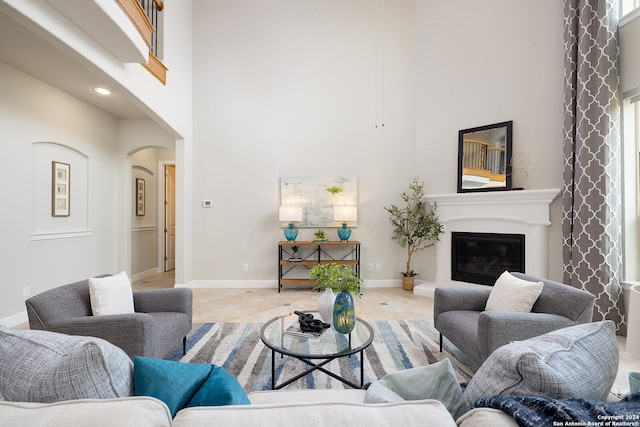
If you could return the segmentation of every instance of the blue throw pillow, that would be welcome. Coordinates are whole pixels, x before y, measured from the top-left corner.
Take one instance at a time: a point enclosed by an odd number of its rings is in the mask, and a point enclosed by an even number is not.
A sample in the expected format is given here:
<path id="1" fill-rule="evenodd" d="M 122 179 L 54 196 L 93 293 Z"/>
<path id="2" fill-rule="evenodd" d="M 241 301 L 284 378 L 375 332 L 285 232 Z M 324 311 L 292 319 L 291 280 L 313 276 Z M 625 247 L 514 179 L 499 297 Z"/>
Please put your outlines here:
<path id="1" fill-rule="evenodd" d="M 189 402 L 208 378 L 213 365 L 207 364 L 198 364 L 169 361 L 138 356 L 134 356 L 134 394 L 138 396 L 151 396 L 163 401 L 169 408 L 172 417 Z"/>
<path id="2" fill-rule="evenodd" d="M 202 406 L 246 405 L 250 403 L 246 393 L 235 377 L 225 369 L 219 366 L 213 365 L 210 375 L 200 389 L 187 405 L 187 407 Z"/>

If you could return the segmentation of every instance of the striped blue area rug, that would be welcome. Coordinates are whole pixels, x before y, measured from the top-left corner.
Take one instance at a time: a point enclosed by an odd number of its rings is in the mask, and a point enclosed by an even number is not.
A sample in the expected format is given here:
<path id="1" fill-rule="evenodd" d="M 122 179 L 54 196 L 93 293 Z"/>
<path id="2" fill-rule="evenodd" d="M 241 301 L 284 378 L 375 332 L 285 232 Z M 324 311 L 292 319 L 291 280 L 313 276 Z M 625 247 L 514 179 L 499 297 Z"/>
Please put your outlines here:
<path id="1" fill-rule="evenodd" d="M 187 339 L 187 354 L 183 356 L 181 347 L 166 358 L 170 360 L 197 363 L 212 363 L 223 367 L 236 377 L 246 392 L 250 392 L 271 389 L 271 350 L 263 344 L 260 338 L 261 323 L 206 323 L 195 326 Z M 473 374 L 472 365 L 462 353 L 439 352 L 438 334 L 429 321 L 369 321 L 374 331 L 374 341 L 364 352 L 364 377 L 365 383 L 373 382 L 388 373 L 415 367 L 425 366 L 446 358 L 450 359 L 460 383 L 468 381 Z M 349 388 L 345 384 L 321 372 L 316 371 L 286 386 L 287 389 L 308 389 Z M 354 383 L 360 383 L 360 362 L 359 353 L 351 357 L 342 357 L 328 363 L 325 368 Z M 281 383 L 306 370 L 306 364 L 289 356 L 280 357 L 276 352 L 276 384 Z"/>

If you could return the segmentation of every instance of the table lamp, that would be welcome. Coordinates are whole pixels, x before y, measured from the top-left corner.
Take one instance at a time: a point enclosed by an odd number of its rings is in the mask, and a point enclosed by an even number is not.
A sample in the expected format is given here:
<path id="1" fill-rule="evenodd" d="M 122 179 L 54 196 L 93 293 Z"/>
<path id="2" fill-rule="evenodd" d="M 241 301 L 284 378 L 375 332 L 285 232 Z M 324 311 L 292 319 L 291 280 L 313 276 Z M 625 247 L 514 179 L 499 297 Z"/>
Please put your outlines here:
<path id="1" fill-rule="evenodd" d="M 294 227 L 293 222 L 297 222 L 302 221 L 303 217 L 303 211 L 302 207 L 286 206 L 280 206 L 279 211 L 279 221 L 284 222 L 289 222 L 288 227 L 283 230 L 285 237 L 287 241 L 295 241 L 298 234 L 298 230 Z"/>
<path id="2" fill-rule="evenodd" d="M 347 229 L 347 221 L 357 221 L 357 206 L 334 206 L 334 221 L 342 222 L 342 227 L 337 229 L 337 234 L 341 241 L 348 241 L 350 237 L 351 233 L 351 229 Z"/>

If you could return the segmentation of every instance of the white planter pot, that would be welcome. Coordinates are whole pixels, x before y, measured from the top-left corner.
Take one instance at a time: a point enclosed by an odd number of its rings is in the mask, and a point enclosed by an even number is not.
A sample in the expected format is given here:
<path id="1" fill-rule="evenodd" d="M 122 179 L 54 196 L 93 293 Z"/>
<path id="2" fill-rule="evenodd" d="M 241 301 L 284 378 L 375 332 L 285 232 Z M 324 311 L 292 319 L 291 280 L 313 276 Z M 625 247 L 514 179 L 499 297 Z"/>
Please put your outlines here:
<path id="1" fill-rule="evenodd" d="M 318 307 L 319 314 L 323 322 L 330 324 L 332 324 L 334 303 L 336 297 L 332 290 L 332 289 L 327 288 L 321 296 L 319 300 L 319 309 Z"/>

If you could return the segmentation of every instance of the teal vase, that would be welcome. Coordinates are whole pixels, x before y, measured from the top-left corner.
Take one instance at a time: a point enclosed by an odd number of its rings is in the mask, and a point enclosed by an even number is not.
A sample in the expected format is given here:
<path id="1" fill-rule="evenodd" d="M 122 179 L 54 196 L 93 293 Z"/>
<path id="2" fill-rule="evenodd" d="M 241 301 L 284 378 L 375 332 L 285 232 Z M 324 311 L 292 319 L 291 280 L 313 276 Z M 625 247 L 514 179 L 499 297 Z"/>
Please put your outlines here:
<path id="1" fill-rule="evenodd" d="M 333 325 L 336 331 L 343 334 L 349 334 L 355 327 L 356 322 L 355 309 L 353 297 L 350 292 L 342 291 L 336 296 L 333 313 Z"/>
<path id="2" fill-rule="evenodd" d="M 342 228 L 338 228 L 337 231 L 338 236 L 341 241 L 348 241 L 350 237 L 351 233 L 351 229 L 346 228 L 346 224 L 343 224 Z"/>
<path id="3" fill-rule="evenodd" d="M 283 229 L 285 237 L 287 241 L 295 241 L 296 238 L 298 234 L 298 230 L 293 227 L 293 224 L 289 224 L 288 228 Z"/>

